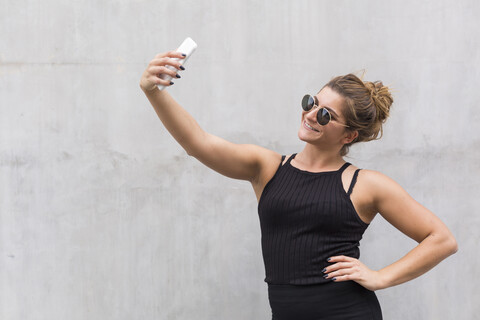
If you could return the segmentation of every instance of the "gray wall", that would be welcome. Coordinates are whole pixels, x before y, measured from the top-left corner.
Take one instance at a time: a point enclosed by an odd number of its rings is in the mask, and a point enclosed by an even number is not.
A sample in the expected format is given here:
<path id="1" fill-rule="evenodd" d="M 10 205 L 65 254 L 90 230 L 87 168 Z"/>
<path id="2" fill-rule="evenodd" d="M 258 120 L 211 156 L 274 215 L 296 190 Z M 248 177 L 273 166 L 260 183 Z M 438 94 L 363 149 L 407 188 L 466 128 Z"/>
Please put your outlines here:
<path id="1" fill-rule="evenodd" d="M 260 247 L 260 232 L 254 194 L 249 184 L 220 176 L 186 155 L 162 126 L 138 85 L 142 72 L 154 54 L 175 48 L 188 35 L 200 45 L 170 92 L 210 132 L 235 142 L 253 143 L 285 153 L 299 152 L 304 145 L 297 137 L 300 116 L 299 101 L 304 94 L 315 92 L 333 76 L 367 69 L 366 80 L 380 80 L 395 88 L 395 103 L 382 140 L 353 147 L 348 160 L 361 167 L 379 170 L 399 182 L 407 191 L 436 214 L 453 230 L 461 250 L 424 276 L 405 284 L 377 292 L 386 319 L 480 319 L 479 266 L 479 206 L 480 140 L 478 136 L 480 84 L 480 4 L 477 0 L 379 1 L 118 1 L 0 0 L 0 318 L 5 320 L 58 319 L 269 319 L 270 315 Z M 361 244 L 362 261 L 375 270 L 389 264 L 407 253 L 416 244 L 378 216 L 369 228 Z"/>

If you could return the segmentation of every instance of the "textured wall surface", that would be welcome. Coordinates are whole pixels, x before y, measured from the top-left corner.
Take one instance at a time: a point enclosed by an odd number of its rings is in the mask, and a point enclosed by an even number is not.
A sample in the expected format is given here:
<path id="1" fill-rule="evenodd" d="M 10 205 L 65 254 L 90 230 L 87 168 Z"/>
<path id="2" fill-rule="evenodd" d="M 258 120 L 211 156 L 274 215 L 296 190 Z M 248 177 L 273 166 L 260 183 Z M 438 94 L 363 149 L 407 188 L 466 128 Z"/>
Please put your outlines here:
<path id="1" fill-rule="evenodd" d="M 208 131 L 234 142 L 258 144 L 282 153 L 299 152 L 304 145 L 297 137 L 300 115 L 299 102 L 304 93 L 314 93 L 333 76 L 367 69 L 365 80 L 379 80 L 394 87 L 395 102 L 382 140 L 353 147 L 347 160 L 359 166 L 380 171 L 395 179 L 415 198 L 438 215 L 452 229 L 459 243 L 459 252 L 422 277 L 405 284 L 377 292 L 386 319 L 480 319 L 479 216 L 480 141 L 478 133 L 480 94 L 480 2 L 475 0 L 313 1 L 160 1 L 122 0 L 118 1 L 0 0 L 0 320 L 103 319 L 270 319 L 270 315 L 260 245 L 260 233 L 254 193 L 249 183 L 225 178 L 188 157 L 165 130 L 137 84 L 144 69 L 154 54 L 176 48 L 187 35 L 200 45 L 170 92 Z M 362 261 L 375 270 L 396 261 L 417 244 L 377 216 L 361 241 Z"/>

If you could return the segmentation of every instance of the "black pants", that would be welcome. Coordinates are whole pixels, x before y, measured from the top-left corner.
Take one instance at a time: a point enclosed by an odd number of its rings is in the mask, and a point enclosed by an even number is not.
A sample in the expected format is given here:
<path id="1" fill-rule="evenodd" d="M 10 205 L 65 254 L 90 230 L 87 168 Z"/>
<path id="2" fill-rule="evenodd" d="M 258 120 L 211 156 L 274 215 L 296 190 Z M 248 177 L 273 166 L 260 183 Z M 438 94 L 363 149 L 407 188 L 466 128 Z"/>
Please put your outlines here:
<path id="1" fill-rule="evenodd" d="M 344 320 L 348 319 L 363 320 L 382 320 L 382 315 L 380 305 L 374 292 L 367 289 L 353 281 L 347 281 L 343 282 L 331 282 L 323 284 L 303 286 L 299 285 L 276 285 L 268 284 L 268 290 L 269 300 L 272 311 L 272 320 L 318 320 L 322 319 L 331 320 L 338 319 Z"/>

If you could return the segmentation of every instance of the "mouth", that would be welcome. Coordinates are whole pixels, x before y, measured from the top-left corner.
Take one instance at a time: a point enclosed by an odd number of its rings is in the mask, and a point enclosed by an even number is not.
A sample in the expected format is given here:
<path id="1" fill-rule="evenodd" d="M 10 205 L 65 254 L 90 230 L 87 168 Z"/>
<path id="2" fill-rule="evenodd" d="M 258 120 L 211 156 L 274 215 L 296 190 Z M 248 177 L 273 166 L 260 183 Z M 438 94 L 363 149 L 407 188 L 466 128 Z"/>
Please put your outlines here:
<path id="1" fill-rule="evenodd" d="M 314 128 L 310 125 L 304 120 L 303 122 L 303 126 L 307 129 L 312 131 L 319 132 L 319 131 Z"/>

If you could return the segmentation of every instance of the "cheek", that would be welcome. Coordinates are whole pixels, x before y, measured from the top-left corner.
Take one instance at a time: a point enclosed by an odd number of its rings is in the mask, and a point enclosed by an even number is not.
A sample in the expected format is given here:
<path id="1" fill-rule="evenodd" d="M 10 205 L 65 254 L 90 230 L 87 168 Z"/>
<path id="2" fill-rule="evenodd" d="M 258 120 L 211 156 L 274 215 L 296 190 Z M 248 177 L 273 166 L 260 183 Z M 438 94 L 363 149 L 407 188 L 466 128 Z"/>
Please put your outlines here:
<path id="1" fill-rule="evenodd" d="M 300 121 L 302 125 L 305 118 L 305 112 L 302 112 L 301 114 Z"/>

